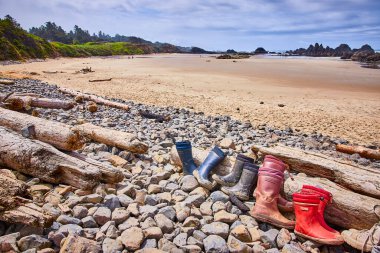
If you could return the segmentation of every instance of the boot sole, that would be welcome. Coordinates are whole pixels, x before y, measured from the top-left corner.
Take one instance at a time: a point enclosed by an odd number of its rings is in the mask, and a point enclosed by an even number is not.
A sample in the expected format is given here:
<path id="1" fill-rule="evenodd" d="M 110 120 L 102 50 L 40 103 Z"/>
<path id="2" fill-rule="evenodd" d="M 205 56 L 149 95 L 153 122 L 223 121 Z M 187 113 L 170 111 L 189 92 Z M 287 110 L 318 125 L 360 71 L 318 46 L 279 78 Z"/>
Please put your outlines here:
<path id="1" fill-rule="evenodd" d="M 278 227 L 289 229 L 294 229 L 295 225 L 291 225 L 285 224 L 281 222 L 279 222 L 267 216 L 259 215 L 260 214 L 255 214 L 251 212 L 251 216 L 258 220 L 262 222 L 269 223 Z"/>
<path id="2" fill-rule="evenodd" d="M 212 182 L 208 180 L 206 181 L 207 180 L 202 180 L 199 176 L 199 174 L 197 170 L 195 170 L 194 172 L 193 170 L 193 175 L 197 180 L 199 184 L 209 190 L 212 190 L 215 186 L 216 188 L 217 183 L 215 182 L 216 181 Z"/>
<path id="3" fill-rule="evenodd" d="M 212 175 L 212 179 L 216 182 L 222 186 L 226 186 L 231 187 L 233 186 L 238 182 L 234 183 L 228 183 L 219 179 L 217 176 L 214 175 L 216 174 Z"/>
<path id="4" fill-rule="evenodd" d="M 249 199 L 249 195 L 248 197 L 244 195 L 240 195 L 239 193 L 235 192 L 231 192 L 225 189 L 224 188 L 223 186 L 221 189 L 221 191 L 228 195 L 230 195 L 230 193 L 234 194 L 237 198 L 244 201 L 248 201 Z"/>
<path id="5" fill-rule="evenodd" d="M 330 239 L 324 239 L 312 237 L 296 231 L 294 231 L 295 234 L 299 236 L 321 244 L 330 245 L 340 245 L 344 243 L 344 240 Z"/>

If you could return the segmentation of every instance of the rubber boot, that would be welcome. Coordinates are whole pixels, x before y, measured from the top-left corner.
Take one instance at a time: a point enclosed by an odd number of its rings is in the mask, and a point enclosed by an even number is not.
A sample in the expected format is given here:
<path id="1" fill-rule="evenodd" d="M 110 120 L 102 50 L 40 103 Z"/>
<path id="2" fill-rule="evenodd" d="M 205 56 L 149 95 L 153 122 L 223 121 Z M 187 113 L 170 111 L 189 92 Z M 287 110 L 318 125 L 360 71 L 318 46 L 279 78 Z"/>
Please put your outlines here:
<path id="1" fill-rule="evenodd" d="M 254 163 L 254 159 L 244 155 L 240 154 L 238 154 L 233 168 L 231 172 L 228 174 L 224 176 L 216 175 L 217 174 L 212 175 L 212 178 L 218 183 L 223 186 L 234 186 L 239 180 L 241 176 L 243 169 L 245 163 Z"/>
<path id="2" fill-rule="evenodd" d="M 295 234 L 318 243 L 329 245 L 340 245 L 344 243 L 343 237 L 339 234 L 331 232 L 324 228 L 320 222 L 318 210 L 319 210 L 320 201 L 320 197 L 316 194 L 312 194 L 294 193 L 293 198 L 295 211 L 296 221 L 295 229 L 294 230 Z"/>
<path id="3" fill-rule="evenodd" d="M 193 174 L 197 179 L 200 185 L 210 190 L 215 187 L 217 183 L 214 180 L 213 182 L 209 181 L 208 177 L 211 171 L 221 162 L 222 162 L 226 155 L 221 149 L 216 146 L 210 151 L 210 152 L 198 169 L 193 171 Z"/>
<path id="4" fill-rule="evenodd" d="M 241 200 L 247 201 L 249 198 L 252 192 L 252 188 L 257 181 L 257 177 L 259 168 L 258 166 L 252 163 L 245 163 L 243 167 L 243 170 L 239 181 L 235 186 L 229 187 L 222 187 L 221 190 L 228 195 L 233 194 Z"/>
<path id="5" fill-rule="evenodd" d="M 287 165 L 279 159 L 273 156 L 269 155 L 266 155 L 264 159 L 263 163 L 260 169 L 265 169 L 273 171 L 277 171 L 279 175 L 283 178 L 283 182 L 284 180 L 284 174 L 285 170 L 289 167 Z M 294 210 L 292 202 L 288 201 L 280 195 L 278 201 L 278 206 L 281 211 L 290 212 Z"/>
<path id="6" fill-rule="evenodd" d="M 302 190 L 301 188 L 301 193 L 306 193 L 319 195 L 321 201 L 320 201 L 318 209 L 318 214 L 320 222 L 321 225 L 329 231 L 334 233 L 338 233 L 339 234 L 340 233 L 326 224 L 324 217 L 324 212 L 327 205 L 328 204 L 332 202 L 332 195 L 330 192 L 323 190 L 323 189 L 308 185 L 303 185 Z"/>
<path id="7" fill-rule="evenodd" d="M 283 178 L 274 174 L 263 172 L 259 170 L 258 183 L 254 194 L 256 198 L 256 202 L 254 206 L 251 211 L 251 215 L 255 218 L 260 221 L 269 223 L 276 226 L 289 229 L 293 229 L 295 225 L 295 222 L 287 219 L 279 212 L 278 205 L 278 201 Z"/>
<path id="8" fill-rule="evenodd" d="M 193 159 L 192 152 L 192 147 L 190 142 L 188 141 L 184 141 L 180 142 L 176 142 L 176 149 L 180 159 L 182 163 L 182 166 L 184 175 L 192 175 L 194 170 L 197 168 L 197 167 Z"/>

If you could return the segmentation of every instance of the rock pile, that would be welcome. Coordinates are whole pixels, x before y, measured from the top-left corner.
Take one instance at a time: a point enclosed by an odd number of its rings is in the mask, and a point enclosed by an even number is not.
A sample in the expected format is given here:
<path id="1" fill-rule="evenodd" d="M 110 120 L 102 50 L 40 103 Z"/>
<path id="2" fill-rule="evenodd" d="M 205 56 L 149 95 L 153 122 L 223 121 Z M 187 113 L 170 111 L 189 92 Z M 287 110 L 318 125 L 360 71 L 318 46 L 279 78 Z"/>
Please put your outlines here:
<path id="1" fill-rule="evenodd" d="M 339 154 L 334 149 L 336 143 L 348 143 L 344 140 L 331 138 L 316 133 L 306 134 L 295 131 L 289 128 L 284 130 L 274 129 L 266 125 L 252 126 L 250 122 L 241 122 L 226 116 L 213 117 L 185 109 L 169 108 L 161 108 L 117 100 L 130 106 L 131 112 L 99 105 L 96 111 L 88 111 L 86 104 L 80 104 L 69 111 L 46 109 L 37 109 L 40 117 L 73 125 L 88 122 L 105 127 L 136 134 L 140 139 L 149 145 L 148 154 L 136 154 L 103 144 L 89 143 L 78 152 L 102 163 L 118 166 L 123 172 L 125 179 L 118 184 L 100 184 L 92 190 L 86 191 L 69 186 L 48 184 L 13 171 L 17 178 L 25 182 L 30 187 L 33 200 L 45 210 L 54 215 L 55 220 L 49 229 L 36 228 L 23 225 L 0 222 L 0 252 L 38 252 L 42 253 L 55 252 L 185 252 L 286 252 L 340 252 L 344 250 L 343 246 L 335 247 L 320 246 L 310 241 L 302 241 L 287 229 L 278 229 L 265 223 L 259 223 L 246 212 L 242 211 L 230 201 L 228 196 L 219 190 L 210 191 L 200 186 L 192 175 L 183 176 L 180 168 L 170 163 L 170 152 L 174 140 L 191 139 L 194 146 L 205 148 L 217 143 L 231 156 L 237 153 L 248 153 L 253 142 L 264 146 L 276 142 L 308 150 L 316 150 L 327 155 L 343 158 L 363 165 L 380 168 L 380 164 L 354 155 Z M 30 92 L 42 94 L 46 97 L 65 100 L 69 97 L 59 92 L 57 87 L 34 80 L 18 80 L 15 85 L 2 88 L 2 92 Z M 147 110 L 157 114 L 170 115 L 172 120 L 161 122 L 139 116 L 139 110 Z M 253 202 L 247 200 L 246 205 L 252 206 Z"/>

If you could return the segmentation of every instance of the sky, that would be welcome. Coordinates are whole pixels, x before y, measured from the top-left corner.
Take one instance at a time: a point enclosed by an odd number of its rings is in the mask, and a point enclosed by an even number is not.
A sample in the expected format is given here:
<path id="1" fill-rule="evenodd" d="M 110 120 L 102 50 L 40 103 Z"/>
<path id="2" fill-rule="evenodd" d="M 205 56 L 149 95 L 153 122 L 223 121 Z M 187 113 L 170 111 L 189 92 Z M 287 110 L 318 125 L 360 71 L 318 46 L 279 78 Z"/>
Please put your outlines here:
<path id="1" fill-rule="evenodd" d="M 0 16 L 10 15 L 18 21 L 25 30 L 43 24 L 48 21 L 52 21 L 61 26 L 67 31 L 77 25 L 91 33 L 101 31 L 113 35 L 117 33 L 123 35 L 140 37 L 152 41 L 166 42 L 182 46 L 196 46 L 209 50 L 222 50 L 233 49 L 241 51 L 252 51 L 261 46 L 270 51 L 294 49 L 318 42 L 331 47 L 335 47 L 342 43 L 348 43 L 353 49 L 369 43 L 374 49 L 380 49 L 380 0 L 0 0 Z"/>

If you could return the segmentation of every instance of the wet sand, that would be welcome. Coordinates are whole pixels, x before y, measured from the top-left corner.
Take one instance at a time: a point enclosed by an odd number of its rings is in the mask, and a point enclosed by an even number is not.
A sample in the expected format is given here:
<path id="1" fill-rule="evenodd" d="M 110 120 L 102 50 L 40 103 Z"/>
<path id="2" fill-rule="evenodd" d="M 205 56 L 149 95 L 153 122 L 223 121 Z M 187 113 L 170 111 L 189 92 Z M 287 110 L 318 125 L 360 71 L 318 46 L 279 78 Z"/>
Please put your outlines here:
<path id="1" fill-rule="evenodd" d="M 77 59 L 64 58 L 16 65 L 0 66 L 0 76 L 28 77 L 43 80 L 60 86 L 107 96 L 132 100 L 136 102 L 167 106 L 185 107 L 211 114 L 226 114 L 244 120 L 250 120 L 253 125 L 266 124 L 270 126 L 282 128 L 288 127 L 309 133 L 316 132 L 335 137 L 340 137 L 359 144 L 380 144 L 380 70 L 361 68 L 358 63 L 331 58 L 279 58 L 257 57 L 241 60 L 218 60 L 210 56 L 188 55 L 153 55 L 136 57 L 132 60 L 126 56 L 102 58 L 97 57 Z M 86 67 L 90 67 L 96 72 L 85 74 L 76 74 L 74 72 Z M 91 83 L 87 80 L 112 78 L 112 81 Z M 56 71 L 65 73 L 48 74 L 41 71 Z M 34 71 L 39 75 L 29 75 Z"/>

